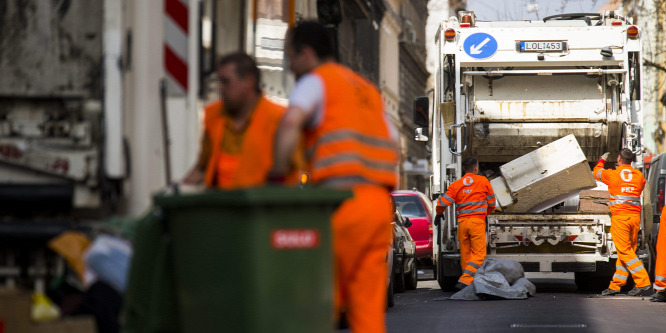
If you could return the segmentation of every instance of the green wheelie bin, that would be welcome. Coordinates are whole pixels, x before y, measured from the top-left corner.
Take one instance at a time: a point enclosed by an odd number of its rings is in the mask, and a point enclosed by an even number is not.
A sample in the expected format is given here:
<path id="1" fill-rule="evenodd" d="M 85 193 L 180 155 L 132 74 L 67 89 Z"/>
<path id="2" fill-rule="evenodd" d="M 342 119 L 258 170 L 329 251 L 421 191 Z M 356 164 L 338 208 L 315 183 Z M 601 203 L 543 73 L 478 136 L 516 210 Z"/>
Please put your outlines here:
<path id="1" fill-rule="evenodd" d="M 352 193 L 314 188 L 295 188 L 268 187 L 234 191 L 211 191 L 195 194 L 154 196 L 153 222 L 159 220 L 159 226 L 153 226 L 153 233 L 136 231 L 135 254 L 131 269 L 124 314 L 127 321 L 126 332 L 164 331 L 185 332 L 333 332 L 333 269 L 330 219 L 333 212 Z M 142 238 L 153 243 L 149 246 L 141 246 Z M 166 302 L 174 304 L 155 304 L 159 302 Z"/>

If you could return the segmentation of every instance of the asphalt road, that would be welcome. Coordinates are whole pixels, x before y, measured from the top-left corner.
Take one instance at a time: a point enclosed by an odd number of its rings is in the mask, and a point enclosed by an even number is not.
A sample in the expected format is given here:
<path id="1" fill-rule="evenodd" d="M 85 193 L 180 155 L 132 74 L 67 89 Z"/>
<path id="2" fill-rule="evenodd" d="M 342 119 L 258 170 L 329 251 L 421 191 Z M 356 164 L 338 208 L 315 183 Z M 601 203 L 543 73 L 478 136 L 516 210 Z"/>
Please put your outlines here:
<path id="1" fill-rule="evenodd" d="M 563 273 L 558 279 L 544 278 L 542 276 L 528 277 L 537 287 L 537 296 L 524 300 L 461 301 L 448 300 L 453 292 L 442 292 L 435 280 L 420 280 L 417 290 L 395 295 L 395 306 L 388 310 L 386 318 L 388 332 L 586 332 L 666 332 L 666 303 L 653 303 L 648 301 L 649 297 L 632 297 L 625 295 L 605 297 L 595 294 L 578 293 L 572 277 Z M 421 278 L 432 277 L 431 272 L 425 271 Z"/>

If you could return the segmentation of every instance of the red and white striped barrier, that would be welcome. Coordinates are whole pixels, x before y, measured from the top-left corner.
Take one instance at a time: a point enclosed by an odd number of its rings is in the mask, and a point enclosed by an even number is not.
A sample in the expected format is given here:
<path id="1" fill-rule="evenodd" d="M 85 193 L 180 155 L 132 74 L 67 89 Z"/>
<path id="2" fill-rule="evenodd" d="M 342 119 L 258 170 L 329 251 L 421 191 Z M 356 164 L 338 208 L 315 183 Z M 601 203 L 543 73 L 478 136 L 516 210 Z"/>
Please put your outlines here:
<path id="1" fill-rule="evenodd" d="M 164 0 L 164 66 L 167 78 L 167 94 L 171 96 L 186 96 L 188 89 L 188 50 L 189 36 L 188 31 L 189 15 L 188 0 Z"/>

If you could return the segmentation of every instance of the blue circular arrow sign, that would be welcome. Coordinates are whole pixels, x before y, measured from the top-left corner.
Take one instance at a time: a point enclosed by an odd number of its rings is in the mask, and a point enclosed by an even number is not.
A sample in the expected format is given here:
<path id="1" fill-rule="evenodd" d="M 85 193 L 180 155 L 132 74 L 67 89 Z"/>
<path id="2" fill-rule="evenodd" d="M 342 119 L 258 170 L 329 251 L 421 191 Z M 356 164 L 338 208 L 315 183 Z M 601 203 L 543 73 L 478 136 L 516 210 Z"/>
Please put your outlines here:
<path id="1" fill-rule="evenodd" d="M 496 39 L 490 35 L 486 33 L 475 33 L 467 37 L 463 45 L 464 51 L 471 57 L 477 59 L 484 59 L 488 58 L 492 56 L 496 53 L 498 46 Z"/>

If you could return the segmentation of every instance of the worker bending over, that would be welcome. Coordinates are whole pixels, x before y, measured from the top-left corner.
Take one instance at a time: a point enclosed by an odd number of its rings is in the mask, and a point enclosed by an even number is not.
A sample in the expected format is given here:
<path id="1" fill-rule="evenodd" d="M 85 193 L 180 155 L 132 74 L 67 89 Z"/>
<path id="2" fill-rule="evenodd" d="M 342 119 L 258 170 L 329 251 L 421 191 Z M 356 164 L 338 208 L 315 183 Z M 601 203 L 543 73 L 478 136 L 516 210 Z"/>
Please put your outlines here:
<path id="1" fill-rule="evenodd" d="M 603 168 L 605 161 L 608 157 L 608 152 L 601 156 L 593 170 L 594 178 L 608 185 L 608 191 L 610 195 L 611 228 L 610 230 L 618 257 L 616 264 L 616 270 L 608 288 L 602 292 L 602 296 L 611 296 L 619 293 L 622 286 L 626 284 L 630 272 L 636 285 L 637 286 L 627 293 L 632 296 L 644 296 L 652 294 L 650 279 L 646 270 L 636 254 L 637 243 L 641 217 L 641 195 L 646 181 L 641 172 L 630 165 L 635 159 L 635 154 L 629 149 L 625 148 L 620 151 L 617 160 L 618 166 L 616 170 Z"/>
<path id="2" fill-rule="evenodd" d="M 204 183 L 208 187 L 223 189 L 234 189 L 258 186 L 264 184 L 273 162 L 273 141 L 277 126 L 286 108 L 270 101 L 264 96 L 260 87 L 260 72 L 252 56 L 239 52 L 224 56 L 220 61 L 217 72 L 222 100 L 210 103 L 205 107 L 204 128 L 198 161 L 182 181 L 186 184 L 197 184 Z"/>
<path id="3" fill-rule="evenodd" d="M 289 171 L 288 158 L 292 153 L 300 136 L 304 135 L 307 166 L 314 186 L 353 191 L 353 197 L 343 202 L 332 216 L 333 245 L 335 266 L 335 304 L 337 310 L 345 309 L 352 332 L 384 332 L 387 282 L 388 275 L 386 257 L 390 242 L 393 216 L 391 209 L 390 191 L 397 183 L 397 168 L 398 154 L 396 142 L 397 135 L 385 114 L 381 94 L 374 84 L 358 74 L 334 61 L 335 50 L 326 28 L 319 23 L 306 21 L 287 31 L 285 49 L 289 65 L 298 80 L 289 98 L 289 107 L 276 136 L 275 161 L 270 180 L 278 180 Z"/>
<path id="4" fill-rule="evenodd" d="M 479 171 L 478 161 L 473 158 L 468 158 L 463 161 L 462 166 L 465 175 L 451 184 L 445 193 L 438 198 L 436 210 L 437 214 L 436 220 L 441 221 L 443 213 L 446 207 L 456 204 L 456 214 L 458 221 L 458 238 L 460 246 L 461 262 L 463 273 L 455 287 L 460 290 L 472 283 L 474 275 L 485 259 L 486 253 L 486 217 L 494 210 L 496 201 L 494 193 L 490 184 L 486 177 L 478 175 Z"/>

